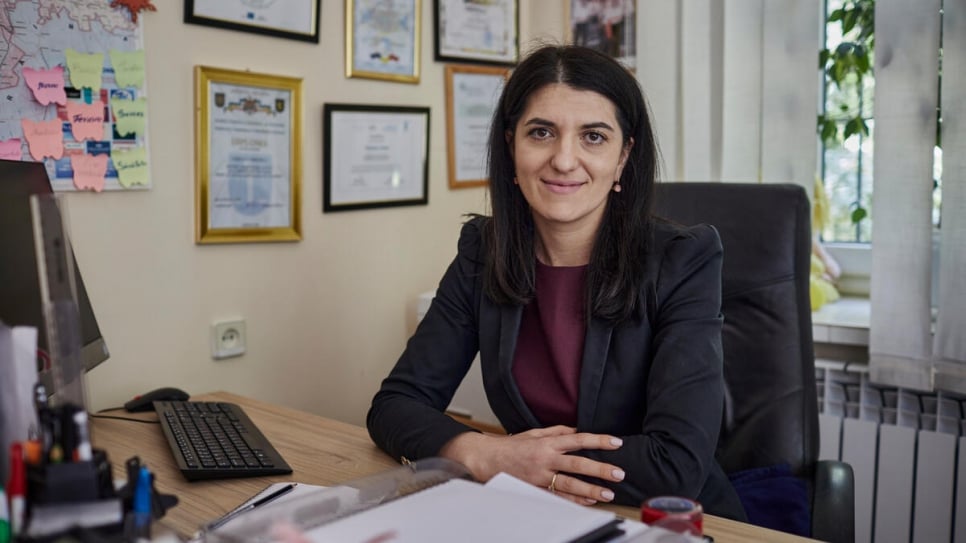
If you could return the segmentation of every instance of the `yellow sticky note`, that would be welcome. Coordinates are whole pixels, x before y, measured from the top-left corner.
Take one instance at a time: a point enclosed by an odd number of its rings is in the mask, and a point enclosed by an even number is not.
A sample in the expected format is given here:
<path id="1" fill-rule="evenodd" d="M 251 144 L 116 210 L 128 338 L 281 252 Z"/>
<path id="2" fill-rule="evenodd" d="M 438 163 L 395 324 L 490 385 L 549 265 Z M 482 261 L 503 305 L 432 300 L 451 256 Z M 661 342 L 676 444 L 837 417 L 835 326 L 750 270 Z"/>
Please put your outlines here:
<path id="1" fill-rule="evenodd" d="M 100 91 L 101 85 L 104 57 L 103 53 L 97 53 L 87 54 L 78 52 L 68 48 L 65 52 L 71 82 L 72 86 L 79 89 L 86 87 L 92 89 L 95 93 Z"/>
<path id="2" fill-rule="evenodd" d="M 115 72 L 115 79 L 118 86 L 123 87 L 128 87 L 139 88 L 143 85 L 145 60 L 144 51 L 139 49 L 139 50 L 128 52 L 111 49 L 110 54 L 111 63 Z"/>
<path id="3" fill-rule="evenodd" d="M 122 136 L 133 133 L 138 136 L 143 136 L 145 128 L 146 106 L 146 98 L 141 98 L 134 100 L 130 100 L 111 98 L 111 105 L 115 121 L 115 127 L 117 132 Z"/>
<path id="4" fill-rule="evenodd" d="M 147 185 L 149 172 L 145 148 L 142 147 L 128 151 L 113 151 L 111 157 L 115 168 L 118 174 L 118 179 L 121 185 L 128 189 L 135 184 Z"/>

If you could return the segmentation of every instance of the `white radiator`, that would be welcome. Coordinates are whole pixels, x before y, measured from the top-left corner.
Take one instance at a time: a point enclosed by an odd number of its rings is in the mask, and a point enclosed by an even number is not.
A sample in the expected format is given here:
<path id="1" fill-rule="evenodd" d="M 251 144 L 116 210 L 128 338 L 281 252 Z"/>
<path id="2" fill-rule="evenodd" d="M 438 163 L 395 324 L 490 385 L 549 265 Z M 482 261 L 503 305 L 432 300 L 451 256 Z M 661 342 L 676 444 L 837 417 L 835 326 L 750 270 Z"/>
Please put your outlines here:
<path id="1" fill-rule="evenodd" d="M 939 392 L 925 393 L 901 389 L 879 387 L 868 382 L 867 367 L 849 368 L 838 362 L 816 361 L 816 371 L 819 399 L 821 440 L 820 458 L 846 461 L 852 466 L 855 476 L 855 543 L 913 542 L 917 543 L 966 542 L 966 397 Z"/>

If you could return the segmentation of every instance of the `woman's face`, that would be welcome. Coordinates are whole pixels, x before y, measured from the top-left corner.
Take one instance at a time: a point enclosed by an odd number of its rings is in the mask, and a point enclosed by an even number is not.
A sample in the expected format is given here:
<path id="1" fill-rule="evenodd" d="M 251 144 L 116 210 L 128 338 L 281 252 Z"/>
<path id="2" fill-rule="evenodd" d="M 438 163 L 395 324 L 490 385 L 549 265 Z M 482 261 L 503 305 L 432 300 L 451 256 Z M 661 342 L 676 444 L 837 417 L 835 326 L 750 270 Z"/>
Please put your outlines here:
<path id="1" fill-rule="evenodd" d="M 536 227 L 597 232 L 608 197 L 620 175 L 633 140 L 625 147 L 614 104 L 604 96 L 592 91 L 578 90 L 564 84 L 556 83 L 543 87 L 531 96 L 513 132 L 507 136 L 515 166 L 515 181 L 529 204 Z"/>

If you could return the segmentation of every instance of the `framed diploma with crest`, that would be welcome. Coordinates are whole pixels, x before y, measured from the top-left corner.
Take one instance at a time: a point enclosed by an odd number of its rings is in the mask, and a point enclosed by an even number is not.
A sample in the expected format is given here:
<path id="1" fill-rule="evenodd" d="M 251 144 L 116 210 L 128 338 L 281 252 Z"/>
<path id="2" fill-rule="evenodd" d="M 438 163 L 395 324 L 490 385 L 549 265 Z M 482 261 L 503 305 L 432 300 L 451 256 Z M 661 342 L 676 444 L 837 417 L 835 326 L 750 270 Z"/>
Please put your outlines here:
<path id="1" fill-rule="evenodd" d="M 196 243 L 213 243 L 280 241 L 296 241 L 301 239 L 300 203 L 301 181 L 301 78 L 266 75 L 201 66 L 195 66 L 195 127 Z"/>

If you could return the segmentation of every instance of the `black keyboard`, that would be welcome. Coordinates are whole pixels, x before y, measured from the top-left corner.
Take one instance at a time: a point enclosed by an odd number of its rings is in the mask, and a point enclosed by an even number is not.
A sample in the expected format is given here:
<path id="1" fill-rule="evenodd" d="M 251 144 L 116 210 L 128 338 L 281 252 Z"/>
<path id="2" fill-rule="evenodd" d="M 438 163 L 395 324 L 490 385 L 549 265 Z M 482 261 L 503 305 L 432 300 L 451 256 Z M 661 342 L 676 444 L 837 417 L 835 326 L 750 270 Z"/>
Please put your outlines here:
<path id="1" fill-rule="evenodd" d="M 238 404 L 219 402 L 181 401 L 155 401 L 153 404 L 163 431 L 181 472 L 187 480 L 211 479 L 288 474 L 293 471 Z"/>

